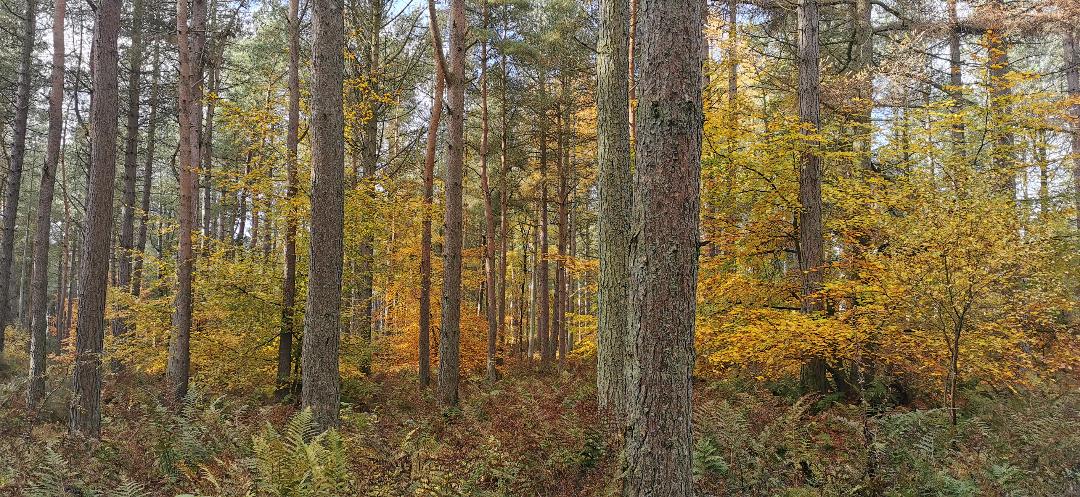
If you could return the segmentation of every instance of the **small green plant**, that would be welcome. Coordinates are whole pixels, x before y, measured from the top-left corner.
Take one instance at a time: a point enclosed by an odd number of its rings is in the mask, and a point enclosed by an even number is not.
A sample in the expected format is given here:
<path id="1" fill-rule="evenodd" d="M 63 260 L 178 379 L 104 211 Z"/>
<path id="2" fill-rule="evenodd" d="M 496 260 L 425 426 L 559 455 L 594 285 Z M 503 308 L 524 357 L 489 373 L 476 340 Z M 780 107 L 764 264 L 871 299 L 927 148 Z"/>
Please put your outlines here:
<path id="1" fill-rule="evenodd" d="M 271 425 L 267 424 L 263 431 L 252 438 L 254 454 L 252 464 L 255 475 L 255 490 L 257 494 L 285 497 L 328 497 L 352 495 L 350 478 L 342 438 L 336 430 L 332 429 L 319 433 L 310 410 L 305 409 L 292 417 L 286 426 L 284 433 L 280 433 Z"/>

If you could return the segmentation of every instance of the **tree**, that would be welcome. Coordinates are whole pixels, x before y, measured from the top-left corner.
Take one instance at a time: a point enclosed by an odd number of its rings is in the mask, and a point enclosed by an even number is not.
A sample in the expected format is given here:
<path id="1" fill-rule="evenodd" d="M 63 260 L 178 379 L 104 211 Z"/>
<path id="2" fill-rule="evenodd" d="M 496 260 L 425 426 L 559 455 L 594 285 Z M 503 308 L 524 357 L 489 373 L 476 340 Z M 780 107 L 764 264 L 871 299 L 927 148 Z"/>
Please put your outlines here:
<path id="1" fill-rule="evenodd" d="M 629 240 L 632 178 L 630 163 L 628 75 L 628 0 L 601 0 L 597 52 L 597 149 L 599 204 L 599 262 L 597 360 L 597 388 L 600 406 L 611 410 L 621 417 L 625 410 L 626 379 L 623 373 L 627 350 L 626 345 Z"/>
<path id="2" fill-rule="evenodd" d="M 193 237 L 196 213 L 197 169 L 200 158 L 202 101 L 202 58 L 205 39 L 205 0 L 192 0 L 190 14 L 187 2 L 177 1 L 177 36 L 179 67 L 178 99 L 180 136 L 179 145 L 179 188 L 180 192 L 178 249 L 177 254 L 177 290 L 172 334 L 170 338 L 166 372 L 168 398 L 175 403 L 187 394 L 190 370 L 190 336 L 192 325 L 194 264 Z"/>
<path id="3" fill-rule="evenodd" d="M 294 214 L 287 212 L 286 218 L 284 258 L 285 264 L 282 294 L 282 320 L 278 346 L 278 355 L 276 381 L 278 398 L 283 399 L 291 387 L 290 372 L 292 366 L 293 334 L 295 326 L 294 312 L 296 292 L 296 246 L 297 224 Z M 299 39 L 300 23 L 299 0 L 288 0 L 289 45 L 288 94 L 288 127 L 286 140 L 287 160 L 286 210 L 292 207 L 298 188 L 298 152 L 300 89 L 299 76 Z"/>
<path id="4" fill-rule="evenodd" d="M 1074 120 L 1071 131 L 1071 151 L 1073 155 L 1073 165 L 1072 174 L 1074 193 L 1074 201 L 1076 212 L 1076 227 L 1080 230 L 1080 41 L 1078 37 L 1077 30 L 1074 26 L 1071 30 L 1067 28 L 1064 43 L 1065 62 L 1068 96 L 1075 101 L 1069 108 L 1069 112 Z"/>
<path id="5" fill-rule="evenodd" d="M 36 40 L 36 16 L 37 0 L 27 0 L 22 19 L 22 39 L 18 80 L 16 92 L 15 113 L 12 129 L 13 134 L 9 167 L 5 186 L 3 212 L 3 224 L 0 228 L 0 353 L 4 352 L 6 329 L 9 322 L 10 302 L 9 290 L 11 285 L 15 231 L 26 147 L 27 126 L 32 86 L 33 58 L 33 50 Z"/>
<path id="6" fill-rule="evenodd" d="M 432 269 L 431 263 L 432 239 L 431 225 L 435 155 L 437 144 L 438 129 L 443 109 L 443 97 L 445 82 L 445 72 L 442 40 L 436 15 L 434 0 L 428 0 L 428 9 L 432 44 L 435 55 L 435 70 L 433 76 L 433 91 L 431 116 L 427 131 L 423 175 L 423 209 L 420 269 L 421 273 L 420 294 L 418 350 L 419 362 L 419 381 L 421 388 L 426 388 L 430 382 L 430 301 Z"/>
<path id="7" fill-rule="evenodd" d="M 129 49 L 129 59 L 128 102 L 124 157 L 123 161 L 121 226 L 119 240 L 119 257 L 117 281 L 118 285 L 125 290 L 130 288 L 131 283 L 134 242 L 134 227 L 139 128 L 140 86 L 141 69 L 143 58 L 142 28 L 144 11 L 143 0 L 134 0 L 131 32 L 131 45 Z M 124 333 L 126 329 L 123 319 L 114 319 L 112 332 L 116 335 Z"/>
<path id="8" fill-rule="evenodd" d="M 118 56 L 117 39 L 120 26 L 121 0 L 101 0 L 96 10 L 94 28 L 95 48 L 93 58 L 93 100 L 91 104 L 91 165 L 86 209 L 84 242 L 80 272 L 79 310 L 69 420 L 69 430 L 94 439 L 100 436 L 101 415 L 100 408 L 102 375 L 101 356 L 103 351 L 105 298 L 108 286 L 109 244 L 113 221 L 113 192 L 116 158 L 118 92 Z"/>
<path id="9" fill-rule="evenodd" d="M 817 0 L 800 0 L 797 10 L 798 38 L 797 44 L 798 82 L 798 114 L 807 136 L 804 150 L 800 152 L 799 163 L 798 259 L 802 285 L 800 295 L 802 312 L 813 315 L 824 310 L 824 301 L 820 294 L 823 280 L 824 252 L 821 211 L 821 158 L 814 149 L 817 145 L 815 136 L 820 126 L 819 13 Z M 808 391 L 822 392 L 827 390 L 824 358 L 815 357 L 809 359 L 802 373 L 803 388 Z"/>
<path id="10" fill-rule="evenodd" d="M 312 168 L 310 261 L 304 335 L 302 343 L 302 406 L 311 409 L 318 425 L 324 429 L 337 425 L 340 393 L 339 350 L 340 315 L 343 257 L 344 192 L 343 102 L 342 93 L 344 69 L 342 52 L 344 40 L 343 0 L 315 0 L 313 14 L 313 66 L 314 78 L 311 89 Z"/>
<path id="11" fill-rule="evenodd" d="M 30 381 L 28 387 L 27 404 L 32 411 L 42 402 L 45 389 L 45 380 L 48 319 L 48 274 L 51 218 L 56 172 L 62 145 L 65 56 L 64 49 L 64 20 L 66 8 L 66 0 L 54 0 L 53 23 L 53 48 L 49 98 L 47 147 L 46 158 L 42 171 L 36 216 L 33 249 L 33 263 L 31 289 L 31 304 Z M 58 272 L 58 284 L 62 280 Z M 56 323 L 59 329 L 59 318 Z"/>
<path id="12" fill-rule="evenodd" d="M 639 70 L 637 128 L 630 249 L 627 388 L 627 426 L 625 439 L 623 496 L 692 496 L 694 492 L 691 464 L 693 445 L 691 429 L 692 373 L 694 362 L 694 336 L 699 236 L 698 225 L 702 127 L 702 59 L 704 2 L 641 2 L 639 13 L 638 38 L 642 48 Z"/>
<path id="13" fill-rule="evenodd" d="M 140 202 L 140 223 L 134 248 L 137 254 L 133 263 L 131 292 L 133 296 L 137 297 L 141 295 L 143 275 L 144 253 L 146 249 L 150 211 L 150 205 L 153 180 L 153 164 L 155 156 L 155 146 L 158 138 L 157 131 L 157 126 L 160 90 L 159 82 L 161 69 L 160 46 L 154 42 L 150 95 L 150 105 L 146 135 L 147 139 L 142 175 L 142 186 Z"/>
<path id="14" fill-rule="evenodd" d="M 479 151 L 481 167 L 481 187 L 484 204 L 484 222 L 485 228 L 484 261 L 487 332 L 487 349 L 486 378 L 489 383 L 495 383 L 497 374 L 496 367 L 496 341 L 498 336 L 496 282 L 495 225 L 492 195 L 492 190 L 489 183 L 488 164 L 489 141 L 488 82 L 487 74 L 488 58 L 488 40 L 486 36 L 481 43 L 480 77 L 481 81 L 481 117 L 482 123 L 481 142 Z M 482 10 L 482 30 L 487 32 L 489 12 L 487 1 L 484 0 Z"/>
<path id="15" fill-rule="evenodd" d="M 438 391 L 440 400 L 446 405 L 456 405 L 458 400 L 460 353 L 460 311 L 462 286 L 463 210 L 464 118 L 464 95 L 466 82 L 464 74 L 466 42 L 466 24 L 464 0 L 450 0 L 450 55 L 445 76 L 449 96 L 448 117 L 448 148 L 445 184 L 444 242 L 443 246 L 444 276 L 442 291 L 438 379 Z"/>

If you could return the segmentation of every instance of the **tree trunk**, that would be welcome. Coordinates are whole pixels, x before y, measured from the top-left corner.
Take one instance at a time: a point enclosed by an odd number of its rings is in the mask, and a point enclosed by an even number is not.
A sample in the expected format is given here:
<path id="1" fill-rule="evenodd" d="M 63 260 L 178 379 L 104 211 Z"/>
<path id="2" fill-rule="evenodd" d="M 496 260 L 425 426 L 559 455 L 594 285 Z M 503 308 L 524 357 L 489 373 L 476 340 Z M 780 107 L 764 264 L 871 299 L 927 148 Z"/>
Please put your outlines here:
<path id="1" fill-rule="evenodd" d="M 4 198 L 2 231 L 0 231 L 0 354 L 4 353 L 6 328 L 10 320 L 10 294 L 14 249 L 14 239 L 26 146 L 27 125 L 32 87 L 33 57 L 33 47 L 36 41 L 36 18 L 37 0 L 27 0 L 23 16 L 23 37 L 20 54 L 19 80 L 17 84 L 14 121 L 12 127 L 13 138 Z"/>
<path id="2" fill-rule="evenodd" d="M 506 337 L 507 273 L 508 263 L 507 258 L 509 239 L 509 214 L 508 209 L 509 193 L 507 184 L 508 166 L 507 155 L 508 151 L 507 96 L 507 79 L 509 75 L 507 67 L 506 47 L 500 47 L 501 87 L 500 113 L 501 121 L 500 146 L 499 193 L 500 232 L 499 239 L 500 243 L 498 305 L 498 327 L 497 334 L 500 338 L 500 343 L 505 344 Z M 507 23 L 507 17 L 508 3 L 504 3 L 502 11 L 502 31 L 500 35 L 500 40 L 505 41 L 505 37 L 508 30 Z"/>
<path id="3" fill-rule="evenodd" d="M 299 37 L 300 23 L 299 0 L 289 0 L 288 14 L 289 32 L 288 127 L 286 140 L 287 158 L 286 217 L 284 258 L 285 262 L 283 290 L 281 325 L 278 347 L 278 357 L 276 379 L 276 394 L 278 401 L 283 400 L 292 389 L 292 383 L 290 374 L 292 365 L 293 335 L 295 327 L 294 313 L 296 288 L 296 240 L 297 226 L 296 213 L 291 210 L 298 188 L 298 149 L 300 85 L 299 80 Z"/>
<path id="4" fill-rule="evenodd" d="M 1010 68 L 1008 46 L 1002 26 L 993 26 L 986 31 L 987 60 L 988 72 L 990 80 L 990 104 L 992 120 L 996 136 L 993 153 L 995 172 L 1000 179 L 1000 191 L 1008 200 L 1015 202 L 1017 193 L 1014 148 L 1015 138 L 1011 129 L 1010 104 L 1012 85 L 1008 78 Z M 1001 0 L 993 0 L 991 6 L 1000 14 L 1004 7 Z"/>
<path id="5" fill-rule="evenodd" d="M 371 362 L 372 318 L 374 290 L 373 280 L 374 272 L 374 233 L 367 232 L 361 238 L 358 257 L 359 268 L 358 273 L 359 279 L 356 290 L 358 311 L 358 316 L 354 318 L 357 326 L 353 328 L 363 340 L 366 346 L 366 359 L 361 365 L 361 370 L 366 373 L 371 372 Z M 360 144 L 360 164 L 364 178 L 363 189 L 372 198 L 376 195 L 375 180 L 379 148 L 379 122 L 381 111 L 381 103 L 371 101 L 372 115 L 363 123 Z M 383 24 L 383 4 L 381 0 L 373 0 L 370 5 L 372 17 L 367 50 L 367 72 L 366 77 L 374 92 L 379 93 L 378 82 L 380 78 L 381 28 Z"/>
<path id="6" fill-rule="evenodd" d="M 691 466 L 693 443 L 691 430 L 692 372 L 694 361 L 695 300 L 699 235 L 698 231 L 701 144 L 703 117 L 701 80 L 704 2 L 697 1 L 685 3 L 642 2 L 639 32 L 642 43 L 641 76 L 638 88 L 638 118 L 630 254 L 628 389 L 623 496 L 694 496 Z"/>
<path id="7" fill-rule="evenodd" d="M 419 383 L 422 389 L 430 385 L 430 330 L 431 288 L 432 268 L 431 263 L 432 241 L 433 179 L 438 130 L 443 109 L 444 77 L 445 69 L 442 64 L 442 42 L 435 10 L 434 0 L 428 0 L 430 27 L 433 46 L 438 54 L 435 58 L 435 72 L 433 76 L 433 97 L 431 118 L 428 126 L 423 177 L 423 208 L 420 270 L 421 274 L 418 351 Z"/>
<path id="8" fill-rule="evenodd" d="M 1065 49 L 1065 61 L 1068 97 L 1080 102 L 1080 41 L 1077 28 L 1067 29 L 1064 39 Z M 1076 213 L 1076 227 L 1080 231 L 1080 103 L 1075 104 L 1069 107 L 1069 112 L 1073 119 L 1073 123 L 1071 131 L 1071 150 L 1073 157 L 1072 177 L 1074 190 L 1074 201 Z"/>
<path id="9" fill-rule="evenodd" d="M 140 223 L 135 246 L 136 254 L 133 266 L 131 291 L 133 296 L 137 297 L 141 295 L 143 272 L 150 212 L 155 146 L 157 138 L 156 128 L 158 116 L 158 104 L 160 89 L 159 83 L 160 73 L 160 48 L 155 44 L 153 59 L 153 71 L 150 92 L 150 110 L 147 128 L 147 138 L 142 177 L 142 187 L 140 203 Z"/>
<path id="10" fill-rule="evenodd" d="M 821 158 L 814 149 L 818 144 L 814 140 L 807 138 L 805 145 L 808 149 L 800 153 L 799 167 L 798 258 L 801 280 L 800 305 L 802 312 L 813 315 L 824 310 L 824 303 L 820 293 L 822 288 L 824 257 L 822 225 L 821 174 Z M 797 11 L 798 27 L 798 109 L 800 121 L 810 125 L 809 133 L 816 133 L 820 124 L 819 19 L 818 0 L 800 0 Z M 824 358 L 812 357 L 801 369 L 802 384 L 805 391 L 823 392 L 827 389 Z"/>
<path id="11" fill-rule="evenodd" d="M 317 424 L 324 429 L 338 424 L 340 374 L 339 369 L 339 327 L 342 286 L 344 197 L 343 99 L 343 0 L 314 0 L 313 79 L 311 91 L 313 183 L 311 193 L 311 227 L 310 262 L 304 336 L 302 343 L 302 405 L 313 410 Z"/>
<path id="12" fill-rule="evenodd" d="M 446 405 L 456 405 L 458 400 L 460 353 L 460 317 L 463 234 L 463 200 L 462 196 L 464 152 L 464 94 L 466 82 L 464 71 L 466 52 L 466 21 L 464 0 L 450 0 L 450 56 L 446 78 L 449 96 L 449 115 L 448 130 L 449 138 L 445 184 L 444 244 L 443 248 L 444 270 L 444 281 L 442 289 L 440 342 L 439 347 L 438 391 L 440 400 Z"/>
<path id="13" fill-rule="evenodd" d="M 142 50 L 142 34 L 143 0 L 134 0 L 129 57 L 130 69 L 128 87 L 128 102 L 122 184 L 122 207 L 119 243 L 120 248 L 118 270 L 118 286 L 126 290 L 130 288 L 132 272 L 132 261 L 134 257 L 134 225 L 139 126 L 141 68 L 143 59 Z M 112 331 L 114 336 L 124 334 L 127 328 L 123 318 L 117 318 L 112 321 Z"/>
<path id="14" fill-rule="evenodd" d="M 542 369 L 546 369 L 550 364 L 554 356 L 553 340 L 549 328 L 549 311 L 550 313 L 548 282 L 549 278 L 548 261 L 548 212 L 547 205 L 548 189 L 547 180 L 548 142 L 547 113 L 546 102 L 547 98 L 546 83 L 547 73 L 545 68 L 541 68 L 540 85 L 541 101 L 544 102 L 539 116 L 540 136 L 540 149 L 539 153 L 540 169 L 540 196 L 538 200 L 539 238 L 536 261 L 537 295 L 537 332 L 539 340 L 540 364 Z"/>
<path id="15" fill-rule="evenodd" d="M 69 421 L 69 431 L 97 439 L 100 435 L 101 414 L 100 407 L 102 374 L 101 366 L 104 332 L 104 313 L 108 283 L 109 245 L 113 221 L 113 193 L 116 159 L 118 88 L 118 58 L 117 37 L 120 26 L 121 0 L 100 0 L 96 11 L 94 35 L 95 45 L 93 60 L 93 100 L 91 104 L 91 164 L 85 221 L 84 247 L 80 273 L 79 311 Z"/>
<path id="16" fill-rule="evenodd" d="M 961 29 L 957 14 L 956 0 L 948 0 L 948 7 L 950 22 L 949 48 L 950 60 L 950 76 L 949 83 L 953 97 L 953 113 L 959 113 L 962 108 L 961 98 L 963 84 L 961 58 Z M 953 126 L 951 133 L 954 147 L 960 156 L 965 155 L 965 126 L 961 120 Z"/>
<path id="17" fill-rule="evenodd" d="M 487 337 L 486 380 L 492 385 L 497 379 L 496 362 L 496 344 L 498 333 L 498 308 L 496 292 L 495 224 L 492 194 L 489 182 L 488 165 L 489 130 L 488 93 L 487 66 L 488 62 L 488 38 L 481 40 L 481 61 L 480 72 L 482 133 L 479 153 L 481 166 L 481 187 L 484 205 L 485 234 L 484 258 Z M 487 31 L 489 14 L 487 0 L 483 0 L 481 32 Z"/>
<path id="18" fill-rule="evenodd" d="M 625 413 L 626 379 L 624 372 L 627 346 L 626 339 L 628 284 L 629 273 L 628 260 L 632 178 L 630 160 L 628 73 L 628 0 L 601 0 L 597 63 L 597 146 L 599 209 L 599 260 L 597 360 L 597 387 L 600 407 L 612 411 L 620 422 Z"/>
<path id="19" fill-rule="evenodd" d="M 30 365 L 27 404 L 31 411 L 35 411 L 44 398 L 48 321 L 47 313 L 48 303 L 48 275 L 51 216 L 54 194 L 55 176 L 61 152 L 62 142 L 65 57 L 64 46 L 64 22 L 66 7 L 66 0 L 54 0 L 53 23 L 53 47 L 48 116 L 49 122 L 48 126 L 46 158 L 42 171 L 35 225 L 31 297 L 32 304 L 31 320 Z M 58 288 L 63 288 L 63 269 L 57 272 Z M 58 313 L 57 318 L 58 327 L 60 322 Z"/>

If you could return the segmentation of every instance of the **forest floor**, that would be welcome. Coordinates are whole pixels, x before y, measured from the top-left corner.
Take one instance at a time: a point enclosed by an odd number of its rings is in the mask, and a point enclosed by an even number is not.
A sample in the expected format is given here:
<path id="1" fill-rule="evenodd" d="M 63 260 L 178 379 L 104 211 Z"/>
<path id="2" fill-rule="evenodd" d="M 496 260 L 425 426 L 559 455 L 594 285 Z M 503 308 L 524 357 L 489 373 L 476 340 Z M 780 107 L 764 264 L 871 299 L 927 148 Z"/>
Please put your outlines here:
<path id="1" fill-rule="evenodd" d="M 441 409 L 431 391 L 419 392 L 415 374 L 379 374 L 345 381 L 341 430 L 313 438 L 309 419 L 293 406 L 271 403 L 266 392 L 221 394 L 197 386 L 180 408 L 166 408 L 160 403 L 161 378 L 122 372 L 105 377 L 102 441 L 92 444 L 65 436 L 66 394 L 56 388 L 38 423 L 30 424 L 23 402 L 25 360 L 10 350 L 0 369 L 0 495 L 208 496 L 275 495 L 368 495 L 567 496 L 617 495 L 618 433 L 611 421 L 597 415 L 592 364 L 573 360 L 563 372 L 540 373 L 525 365 L 508 367 L 495 387 L 485 387 L 476 377 L 464 383 L 459 408 Z M 1080 494 L 1080 391 L 1000 396 L 968 390 L 958 425 L 953 427 L 945 410 L 892 405 L 870 410 L 864 405 L 784 395 L 757 382 L 697 380 L 695 387 L 695 437 L 694 470 L 700 495 L 1066 496 Z M 62 386 L 66 365 L 55 361 L 53 384 Z"/>

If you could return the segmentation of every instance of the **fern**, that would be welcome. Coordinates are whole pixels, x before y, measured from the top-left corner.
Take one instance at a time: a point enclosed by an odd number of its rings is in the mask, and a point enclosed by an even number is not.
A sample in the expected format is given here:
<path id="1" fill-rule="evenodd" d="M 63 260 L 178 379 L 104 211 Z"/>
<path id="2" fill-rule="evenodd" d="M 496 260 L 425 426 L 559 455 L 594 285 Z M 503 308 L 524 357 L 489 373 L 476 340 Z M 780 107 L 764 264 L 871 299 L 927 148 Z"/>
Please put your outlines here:
<path id="1" fill-rule="evenodd" d="M 305 409 L 291 418 L 285 428 L 284 435 L 268 424 L 260 435 L 253 436 L 252 443 L 254 456 L 250 466 L 255 474 L 254 491 L 260 495 L 288 496 L 293 497 L 350 495 L 351 481 L 346 461 L 344 443 L 337 431 L 332 429 L 319 434 L 310 410 Z"/>
<path id="2" fill-rule="evenodd" d="M 44 452 L 43 459 L 33 472 L 27 488 L 27 496 L 32 497 L 60 497 L 66 495 L 65 477 L 67 464 L 62 456 L 47 446 Z"/>
<path id="3" fill-rule="evenodd" d="M 124 476 L 121 481 L 121 484 L 112 489 L 107 495 L 109 497 L 149 497 L 142 485 Z"/>

